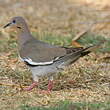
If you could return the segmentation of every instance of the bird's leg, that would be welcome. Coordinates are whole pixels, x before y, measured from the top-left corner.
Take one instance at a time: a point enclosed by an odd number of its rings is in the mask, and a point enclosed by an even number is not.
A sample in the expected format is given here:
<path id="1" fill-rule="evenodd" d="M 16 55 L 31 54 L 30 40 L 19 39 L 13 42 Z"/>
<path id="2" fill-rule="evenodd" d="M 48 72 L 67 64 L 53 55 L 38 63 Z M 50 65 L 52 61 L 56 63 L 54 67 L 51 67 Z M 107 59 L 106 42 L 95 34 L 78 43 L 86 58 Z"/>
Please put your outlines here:
<path id="1" fill-rule="evenodd" d="M 53 76 L 49 77 L 48 87 L 46 88 L 48 88 L 48 92 L 52 92 L 51 91 L 53 87 Z"/>
<path id="2" fill-rule="evenodd" d="M 34 82 L 29 86 L 30 87 L 24 88 L 24 90 L 29 91 L 30 91 L 38 85 L 39 78 L 35 75 L 33 73 L 33 78 Z"/>
<path id="3" fill-rule="evenodd" d="M 39 92 L 42 94 L 49 94 L 51 91 L 53 87 L 53 77 L 49 77 L 49 82 L 48 83 L 47 90 L 43 90 Z"/>
<path id="4" fill-rule="evenodd" d="M 48 88 L 47 86 L 49 92 L 52 90 L 53 86 L 53 80 L 49 80 L 48 84 Z"/>
<path id="5" fill-rule="evenodd" d="M 28 91 L 30 91 L 38 85 L 38 83 L 39 82 L 35 81 L 28 87 L 23 89 L 25 90 Z"/>

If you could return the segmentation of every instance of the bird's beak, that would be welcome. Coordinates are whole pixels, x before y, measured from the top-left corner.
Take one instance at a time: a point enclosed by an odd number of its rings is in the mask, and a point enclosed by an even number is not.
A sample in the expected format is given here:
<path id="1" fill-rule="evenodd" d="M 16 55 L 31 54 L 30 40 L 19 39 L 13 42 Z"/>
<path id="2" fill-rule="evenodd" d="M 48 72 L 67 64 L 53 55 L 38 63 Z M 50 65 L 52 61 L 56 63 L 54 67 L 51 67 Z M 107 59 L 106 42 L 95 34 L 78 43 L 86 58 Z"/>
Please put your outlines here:
<path id="1" fill-rule="evenodd" d="M 6 28 L 9 27 L 12 23 L 11 22 L 7 24 L 2 28 Z"/>

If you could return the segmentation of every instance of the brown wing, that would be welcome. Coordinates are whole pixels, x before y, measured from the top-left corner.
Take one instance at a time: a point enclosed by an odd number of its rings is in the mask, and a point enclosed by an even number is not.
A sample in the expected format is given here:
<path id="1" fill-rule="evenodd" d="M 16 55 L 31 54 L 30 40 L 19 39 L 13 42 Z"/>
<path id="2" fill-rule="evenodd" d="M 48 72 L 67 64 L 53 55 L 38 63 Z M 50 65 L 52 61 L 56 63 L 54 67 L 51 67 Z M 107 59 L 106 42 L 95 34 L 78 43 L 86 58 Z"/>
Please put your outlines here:
<path id="1" fill-rule="evenodd" d="M 34 61 L 37 62 L 47 62 L 51 61 L 57 57 L 60 57 L 66 55 L 66 49 L 64 48 L 59 47 L 51 45 L 48 44 L 40 41 L 35 42 L 37 41 L 30 41 L 32 42 L 28 42 L 24 44 L 20 50 L 20 56 L 23 58 L 28 58 L 28 57 Z"/>
<path id="2" fill-rule="evenodd" d="M 60 47 L 51 45 L 40 41 L 34 40 L 32 41 L 30 41 L 24 44 L 20 50 L 20 54 L 21 58 L 29 58 L 33 61 L 36 62 L 49 62 L 54 60 L 54 59 L 59 57 L 59 58 L 67 55 L 73 53 L 73 54 L 81 50 L 83 50 L 83 48 L 81 47 L 74 48 Z"/>

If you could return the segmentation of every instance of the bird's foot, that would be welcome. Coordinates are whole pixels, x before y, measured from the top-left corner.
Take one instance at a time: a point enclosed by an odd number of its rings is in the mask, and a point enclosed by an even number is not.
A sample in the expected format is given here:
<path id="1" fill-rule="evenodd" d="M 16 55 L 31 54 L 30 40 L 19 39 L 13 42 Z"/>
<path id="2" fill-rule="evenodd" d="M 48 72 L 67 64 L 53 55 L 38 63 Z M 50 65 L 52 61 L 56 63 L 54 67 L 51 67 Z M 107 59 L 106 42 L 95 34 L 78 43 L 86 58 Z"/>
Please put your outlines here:
<path id="1" fill-rule="evenodd" d="M 30 91 L 37 86 L 37 82 L 33 82 L 29 87 L 25 88 L 23 88 L 23 90 L 28 91 Z"/>

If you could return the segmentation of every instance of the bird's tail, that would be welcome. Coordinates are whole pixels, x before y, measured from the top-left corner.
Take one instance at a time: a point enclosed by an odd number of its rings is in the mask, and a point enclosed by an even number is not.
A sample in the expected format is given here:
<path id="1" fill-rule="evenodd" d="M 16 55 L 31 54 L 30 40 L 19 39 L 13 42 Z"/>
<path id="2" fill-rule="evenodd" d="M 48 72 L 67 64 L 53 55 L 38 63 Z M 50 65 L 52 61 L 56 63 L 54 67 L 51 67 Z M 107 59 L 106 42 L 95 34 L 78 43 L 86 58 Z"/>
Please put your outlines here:
<path id="1" fill-rule="evenodd" d="M 101 47 L 101 45 L 99 44 L 95 45 L 94 45 L 84 48 L 83 52 L 84 51 L 92 51 L 96 50 L 96 49 Z"/>
<path id="2" fill-rule="evenodd" d="M 95 45 L 89 46 L 83 49 L 81 55 L 82 56 L 84 56 L 90 53 L 91 52 L 95 51 L 96 49 L 101 48 L 101 46 L 102 42 L 100 43 Z"/>
<path id="3" fill-rule="evenodd" d="M 66 55 L 66 56 L 61 58 L 61 62 L 66 62 L 60 65 L 63 66 L 61 65 L 66 66 L 73 63 L 81 57 L 82 57 L 89 54 L 91 52 L 95 50 L 100 47 L 100 44 L 98 44 L 96 45 L 91 46 L 84 48 L 82 48 L 82 49 L 75 52 L 73 52 L 70 54 Z"/>

